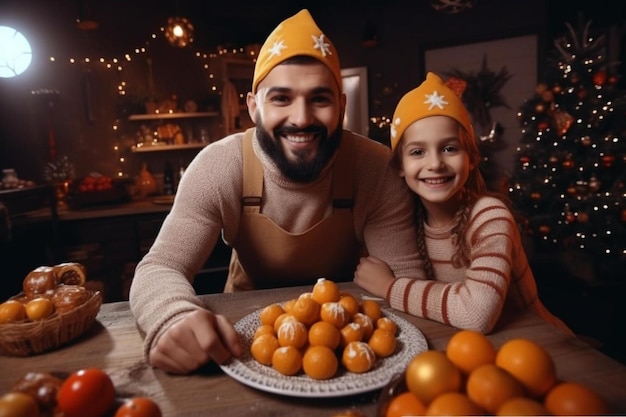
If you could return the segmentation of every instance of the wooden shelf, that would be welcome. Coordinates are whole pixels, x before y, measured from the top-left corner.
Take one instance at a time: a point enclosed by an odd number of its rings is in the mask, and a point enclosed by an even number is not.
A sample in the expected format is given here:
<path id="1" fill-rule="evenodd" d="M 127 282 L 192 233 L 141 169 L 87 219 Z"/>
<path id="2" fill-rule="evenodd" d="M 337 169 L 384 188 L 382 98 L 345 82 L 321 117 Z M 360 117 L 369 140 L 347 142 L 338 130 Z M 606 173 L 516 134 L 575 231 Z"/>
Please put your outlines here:
<path id="1" fill-rule="evenodd" d="M 209 144 L 207 143 L 188 143 L 190 144 L 174 145 L 154 145 L 138 146 L 134 146 L 130 149 L 133 153 L 148 152 L 171 151 L 178 150 L 182 150 L 199 149 L 203 148 Z"/>
<path id="2" fill-rule="evenodd" d="M 220 112 L 187 112 L 185 113 L 164 113 L 146 114 L 142 114 L 130 115 L 128 118 L 129 121 L 143 121 L 154 120 L 173 119 L 196 118 L 218 117 Z"/>

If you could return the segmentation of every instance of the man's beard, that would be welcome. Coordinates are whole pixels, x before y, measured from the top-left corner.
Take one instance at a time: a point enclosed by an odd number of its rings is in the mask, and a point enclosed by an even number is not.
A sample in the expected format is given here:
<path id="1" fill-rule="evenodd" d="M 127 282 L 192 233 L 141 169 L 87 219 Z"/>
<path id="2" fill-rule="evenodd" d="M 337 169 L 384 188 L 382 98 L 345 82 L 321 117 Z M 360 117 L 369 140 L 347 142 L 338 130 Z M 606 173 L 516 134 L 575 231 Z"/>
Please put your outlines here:
<path id="1" fill-rule="evenodd" d="M 316 179 L 327 163 L 331 159 L 339 145 L 342 133 L 342 124 L 340 123 L 332 134 L 328 135 L 328 130 L 323 126 L 313 125 L 302 129 L 290 127 L 281 127 L 277 128 L 273 131 L 274 137 L 272 137 L 268 131 L 263 128 L 260 118 L 257 115 L 256 126 L 256 133 L 262 149 L 267 153 L 277 166 L 283 175 L 293 181 L 305 183 Z M 298 155 L 299 159 L 294 162 L 288 159 L 282 146 L 279 138 L 283 135 L 302 133 L 318 135 L 321 138 L 318 150 L 314 158 L 310 160 L 305 158 L 306 154 Z"/>

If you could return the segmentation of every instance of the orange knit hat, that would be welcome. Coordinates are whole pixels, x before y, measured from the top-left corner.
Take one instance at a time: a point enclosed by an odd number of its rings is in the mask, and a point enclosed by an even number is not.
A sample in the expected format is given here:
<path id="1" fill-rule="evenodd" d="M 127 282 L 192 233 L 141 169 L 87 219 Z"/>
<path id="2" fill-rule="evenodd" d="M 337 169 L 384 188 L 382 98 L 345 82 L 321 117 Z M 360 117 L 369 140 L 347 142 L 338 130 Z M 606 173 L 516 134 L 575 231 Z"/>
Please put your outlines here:
<path id="1" fill-rule="evenodd" d="M 471 120 L 468 112 L 461 99 L 461 95 L 466 86 L 465 82 L 459 79 L 453 78 L 444 83 L 440 77 L 430 71 L 425 80 L 421 85 L 405 94 L 397 105 L 393 116 L 391 128 L 391 149 L 395 149 L 406 129 L 415 122 L 426 117 L 441 115 L 451 117 L 460 123 L 473 140 L 474 136 Z"/>
<path id="2" fill-rule="evenodd" d="M 336 79 L 340 92 L 342 91 L 342 82 L 340 65 L 337 52 L 331 41 L 324 35 L 315 22 L 307 9 L 303 9 L 298 13 L 280 23 L 268 37 L 260 50 L 255 67 L 252 88 L 252 92 L 256 94 L 258 85 L 268 74 L 273 68 L 289 58 L 301 55 L 309 56 L 317 59 L 328 67 Z"/>

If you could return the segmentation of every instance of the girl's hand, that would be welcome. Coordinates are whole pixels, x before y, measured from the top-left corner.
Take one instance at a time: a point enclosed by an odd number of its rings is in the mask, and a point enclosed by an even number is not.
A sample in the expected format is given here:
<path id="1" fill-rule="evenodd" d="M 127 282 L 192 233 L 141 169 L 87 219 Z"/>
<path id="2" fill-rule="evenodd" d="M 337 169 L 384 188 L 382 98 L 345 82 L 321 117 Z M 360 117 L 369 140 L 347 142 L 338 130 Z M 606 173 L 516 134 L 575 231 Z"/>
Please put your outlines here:
<path id="1" fill-rule="evenodd" d="M 389 288 L 395 279 L 392 271 L 384 261 L 372 256 L 371 256 L 361 258 L 354 275 L 354 282 L 365 290 L 378 297 L 385 298 Z"/>

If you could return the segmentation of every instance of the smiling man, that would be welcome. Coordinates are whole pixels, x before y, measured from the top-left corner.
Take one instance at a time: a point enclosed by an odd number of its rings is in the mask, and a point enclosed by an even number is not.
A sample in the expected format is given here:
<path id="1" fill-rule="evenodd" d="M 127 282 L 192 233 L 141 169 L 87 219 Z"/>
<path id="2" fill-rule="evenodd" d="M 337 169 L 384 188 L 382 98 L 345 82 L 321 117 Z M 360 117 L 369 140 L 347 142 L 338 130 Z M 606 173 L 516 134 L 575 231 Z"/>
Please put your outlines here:
<path id="1" fill-rule="evenodd" d="M 320 277 L 341 281 L 352 280 L 360 256 L 371 254 L 385 260 L 397 277 L 414 276 L 420 267 L 413 218 L 413 201 L 405 185 L 389 165 L 391 155 L 389 147 L 341 128 L 346 105 L 337 50 L 318 27 L 306 9 L 278 24 L 261 48 L 256 64 L 251 92 L 247 94 L 247 106 L 255 127 L 244 132 L 231 135 L 204 148 L 188 167 L 180 183 L 173 206 L 149 252 L 137 267 L 130 294 L 131 307 L 139 327 L 145 334 L 145 353 L 152 365 L 172 373 L 189 373 L 210 360 L 221 363 L 243 352 L 238 335 L 225 317 L 206 308 L 195 294 L 191 283 L 221 237 L 233 250 L 225 292 L 284 286 L 311 285 Z"/>

